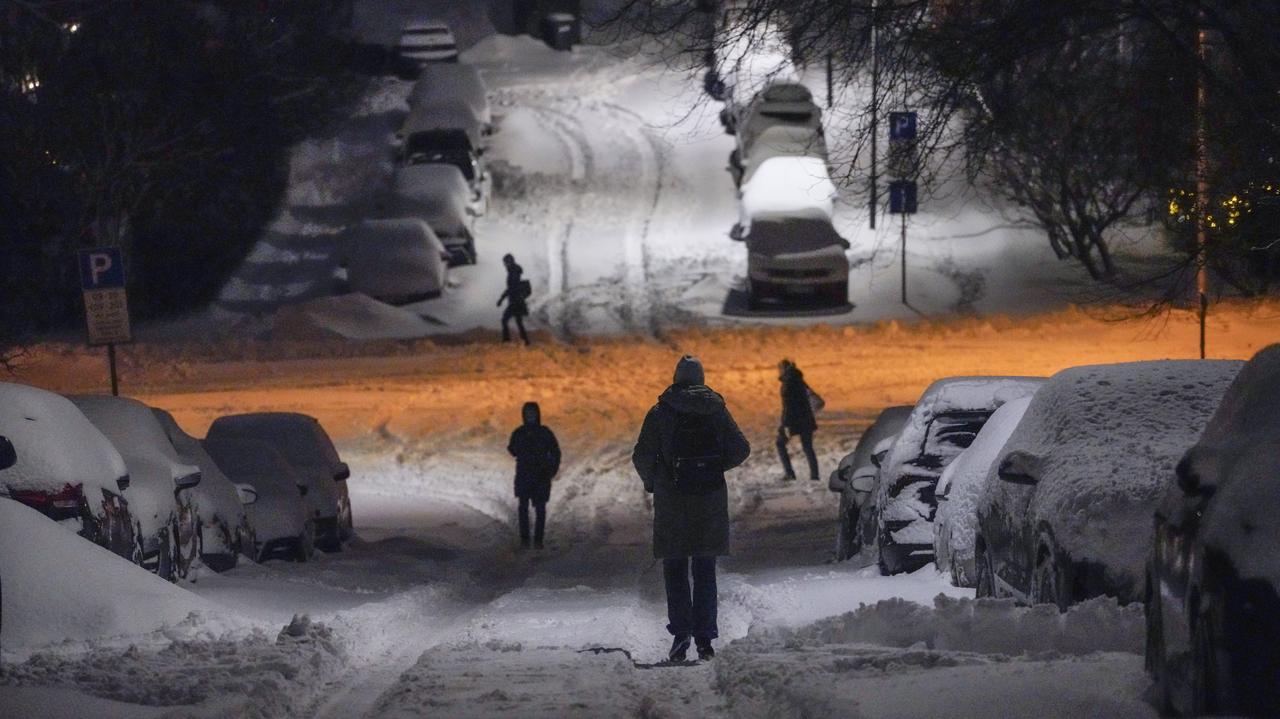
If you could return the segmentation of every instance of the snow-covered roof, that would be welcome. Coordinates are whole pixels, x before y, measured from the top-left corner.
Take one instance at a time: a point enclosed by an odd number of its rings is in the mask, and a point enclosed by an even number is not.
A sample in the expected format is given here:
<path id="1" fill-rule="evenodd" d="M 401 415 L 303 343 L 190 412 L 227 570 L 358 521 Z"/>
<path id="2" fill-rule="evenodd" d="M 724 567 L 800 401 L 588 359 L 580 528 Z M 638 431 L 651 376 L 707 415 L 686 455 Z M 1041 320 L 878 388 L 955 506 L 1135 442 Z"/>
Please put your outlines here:
<path id="1" fill-rule="evenodd" d="M 469 217 L 467 209 L 471 191 L 461 171 L 456 166 L 436 163 L 427 163 L 400 167 L 393 176 L 392 191 L 396 211 L 426 220 L 437 234 L 454 237 L 468 233 Z"/>
<path id="2" fill-rule="evenodd" d="M 992 465 L 1029 406 L 1033 396 L 1029 395 L 1006 402 L 993 413 L 976 436 L 972 444 L 951 462 L 943 471 L 936 489 L 937 496 L 946 498 L 939 502 L 936 518 L 936 532 L 950 532 L 949 547 L 964 557 L 972 556 L 977 520 L 977 502 Z"/>
<path id="3" fill-rule="evenodd" d="M 403 27 L 404 32 L 426 31 L 443 32 L 451 32 L 449 25 L 445 22 L 433 19 L 421 19 L 408 21 Z"/>
<path id="4" fill-rule="evenodd" d="M 1037 480 L 1026 520 L 1034 527 L 1048 521 L 1058 545 L 1074 559 L 1099 561 L 1111 570 L 1117 584 L 1131 583 L 1133 596 L 1140 596 L 1140 582 L 1152 535 L 1152 516 L 1158 501 L 1173 480 L 1175 463 L 1198 438 L 1242 364 L 1236 361 L 1163 361 L 1075 367 L 1057 373 L 1039 390 L 991 469 L 996 470 L 1009 454 L 1017 452 Z M 979 505 L 985 507 L 1007 495 L 1006 481 L 987 481 Z M 1018 511 L 1011 506 L 1018 502 L 1000 501 L 1005 511 Z"/>
<path id="5" fill-rule="evenodd" d="M 17 464 L 0 472 L 0 489 L 24 490 L 28 489 L 57 490 L 68 484 L 82 484 L 86 498 L 95 503 L 102 497 L 90 490 L 97 488 L 119 494 L 117 480 L 127 474 L 125 463 L 116 448 L 71 401 L 57 394 L 22 384 L 0 382 L 0 435 L 12 441 L 17 453 Z"/>
<path id="6" fill-rule="evenodd" d="M 250 439 L 256 438 L 269 440 L 288 462 L 295 467 L 318 464 L 330 467 L 337 465 L 341 460 L 329 436 L 317 419 L 309 415 L 291 412 L 260 412 L 223 416 L 215 420 L 209 429 L 208 436 L 215 439 L 233 438 Z"/>
<path id="7" fill-rule="evenodd" d="M 487 96 L 487 88 L 479 71 L 475 66 L 462 63 L 438 63 L 425 65 L 408 98 L 410 109 L 420 105 L 433 106 L 444 106 L 462 103 L 474 114 L 479 122 L 488 124 L 492 122 L 490 105 Z"/>
<path id="8" fill-rule="evenodd" d="M 744 182 L 741 188 L 741 209 L 745 226 L 763 218 L 769 218 L 810 215 L 815 213 L 830 219 L 837 191 L 828 174 L 825 160 L 814 157 L 771 157 L 761 163 L 749 182 Z"/>
<path id="9" fill-rule="evenodd" d="M 439 293 L 443 290 L 445 278 L 445 248 L 431 227 L 422 219 L 365 220 L 348 231 L 343 252 L 347 264 L 348 282 L 352 290 L 377 298 L 395 299 L 423 294 Z"/>
<path id="10" fill-rule="evenodd" d="M 1202 486 L 1215 486 L 1216 490 L 1201 522 L 1203 543 L 1227 554 L 1242 578 L 1263 578 L 1280 587 L 1280 459 L 1280 345 L 1273 345 L 1260 352 L 1245 365 L 1227 391 L 1199 441 L 1187 456 Z"/>
<path id="11" fill-rule="evenodd" d="M 828 218 L 816 212 L 814 216 L 770 217 L 753 222 L 745 241 L 750 253 L 768 257 L 792 256 L 818 252 L 836 252 L 842 256 L 847 243 L 836 231 Z"/>

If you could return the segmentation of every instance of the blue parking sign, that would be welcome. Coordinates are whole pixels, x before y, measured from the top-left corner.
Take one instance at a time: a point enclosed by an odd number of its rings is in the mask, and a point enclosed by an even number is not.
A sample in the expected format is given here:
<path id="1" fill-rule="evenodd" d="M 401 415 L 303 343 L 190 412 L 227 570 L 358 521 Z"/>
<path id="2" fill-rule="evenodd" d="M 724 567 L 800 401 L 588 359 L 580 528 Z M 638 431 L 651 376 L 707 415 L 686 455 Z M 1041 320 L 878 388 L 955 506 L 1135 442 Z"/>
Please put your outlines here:
<path id="1" fill-rule="evenodd" d="M 914 140 L 917 134 L 917 113 L 912 111 L 889 112 L 889 137 L 891 141 Z"/>
<path id="2" fill-rule="evenodd" d="M 889 183 L 890 209 L 890 214 L 913 214 L 917 212 L 917 187 L 915 181 L 909 180 L 899 180 Z"/>
<path id="3" fill-rule="evenodd" d="M 79 251 L 79 265 L 82 288 L 85 291 L 126 287 L 122 253 L 119 247 L 104 247 Z"/>

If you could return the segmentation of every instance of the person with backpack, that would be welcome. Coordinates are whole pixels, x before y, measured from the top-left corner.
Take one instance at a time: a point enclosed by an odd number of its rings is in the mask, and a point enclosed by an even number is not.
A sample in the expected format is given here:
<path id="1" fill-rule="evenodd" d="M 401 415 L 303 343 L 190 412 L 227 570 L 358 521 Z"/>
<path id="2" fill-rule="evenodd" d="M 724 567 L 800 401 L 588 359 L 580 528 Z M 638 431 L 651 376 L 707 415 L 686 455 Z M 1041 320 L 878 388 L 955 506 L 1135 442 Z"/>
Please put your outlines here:
<path id="1" fill-rule="evenodd" d="M 515 262 L 513 255 L 507 254 L 502 257 L 507 273 L 506 288 L 498 300 L 497 306 L 502 306 L 503 302 L 507 301 L 507 307 L 504 311 L 501 319 L 503 343 L 510 341 L 509 322 L 514 319 L 521 338 L 526 346 L 531 345 L 524 323 L 524 319 L 529 313 L 526 301 L 531 293 L 531 285 L 529 281 L 522 279 L 523 268 Z"/>
<path id="2" fill-rule="evenodd" d="M 819 481 L 819 466 L 813 444 L 813 435 L 817 428 L 815 412 L 823 406 L 823 400 L 811 390 L 804 380 L 803 374 L 793 362 L 784 358 L 779 364 L 779 380 L 781 384 L 782 415 L 777 435 L 776 445 L 784 471 L 784 481 L 791 481 L 797 479 L 788 452 L 789 437 L 800 437 L 802 448 L 807 460 L 812 481 Z"/>
<path id="3" fill-rule="evenodd" d="M 729 538 L 728 500 L 725 472 L 743 463 L 750 454 L 750 445 L 734 421 L 722 397 L 705 385 L 704 369 L 698 359 L 687 354 L 677 363 L 673 382 L 646 416 L 631 458 L 647 492 L 653 495 L 653 554 L 662 560 L 669 621 L 668 630 L 674 637 L 668 658 L 673 662 L 684 662 L 692 639 L 696 644 L 699 658 L 705 660 L 715 657 L 712 642 L 718 635 L 717 616 L 716 558 L 728 554 Z"/>
<path id="4" fill-rule="evenodd" d="M 531 503 L 535 511 L 535 523 L 533 535 L 533 546 L 537 549 L 543 549 L 546 518 L 546 505 L 549 500 L 552 480 L 559 470 L 561 459 L 561 451 L 554 433 L 541 423 L 540 408 L 536 402 L 526 402 L 522 408 L 522 425 L 513 431 L 508 444 L 508 451 L 516 460 L 514 491 L 519 503 L 518 515 L 521 549 L 530 548 L 529 507 Z"/>

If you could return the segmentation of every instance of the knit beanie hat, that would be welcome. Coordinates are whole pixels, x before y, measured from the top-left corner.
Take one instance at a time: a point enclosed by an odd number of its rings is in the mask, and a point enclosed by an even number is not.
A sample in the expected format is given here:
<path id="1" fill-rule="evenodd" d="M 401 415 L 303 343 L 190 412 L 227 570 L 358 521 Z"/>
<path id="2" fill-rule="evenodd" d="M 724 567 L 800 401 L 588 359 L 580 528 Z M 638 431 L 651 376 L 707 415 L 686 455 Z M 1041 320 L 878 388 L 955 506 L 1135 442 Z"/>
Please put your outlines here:
<path id="1" fill-rule="evenodd" d="M 673 382 L 678 385 L 705 385 L 705 376 L 703 367 L 699 359 L 691 355 L 684 355 L 678 362 L 675 370 Z"/>

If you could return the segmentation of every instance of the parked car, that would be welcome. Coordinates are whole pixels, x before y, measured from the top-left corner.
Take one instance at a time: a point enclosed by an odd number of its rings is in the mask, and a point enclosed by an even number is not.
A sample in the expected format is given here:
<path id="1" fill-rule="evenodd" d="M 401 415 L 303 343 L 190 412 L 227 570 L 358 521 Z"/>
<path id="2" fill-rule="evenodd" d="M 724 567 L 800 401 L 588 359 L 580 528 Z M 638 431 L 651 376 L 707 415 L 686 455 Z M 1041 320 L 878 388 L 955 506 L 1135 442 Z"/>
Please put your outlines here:
<path id="1" fill-rule="evenodd" d="M 1145 583 L 1147 627 L 1146 660 L 1162 710 L 1189 715 L 1224 714 L 1256 716 L 1280 716 L 1280 543 L 1280 344 L 1262 350 L 1240 370 L 1197 443 L 1182 456 L 1156 513 L 1154 542 Z"/>
<path id="2" fill-rule="evenodd" d="M 123 459 L 109 440 L 67 398 L 38 388 L 12 383 L 0 383 L 0 432 L 15 446 L 18 457 L 13 465 L 0 471 L 0 492 L 60 523 L 84 537 L 131 561 L 136 560 L 136 542 L 130 504 L 125 494 L 130 478 Z"/>
<path id="3" fill-rule="evenodd" d="M 16 463 L 17 459 L 16 451 L 12 443 L 5 436 L 0 436 L 0 470 L 5 470 L 10 468 Z M 0 582 L 0 634 L 2 634 L 3 620 L 3 599 L 2 582 Z"/>
<path id="4" fill-rule="evenodd" d="M 256 541 L 242 499 L 242 495 L 195 438 L 184 431 L 169 412 L 153 407 L 152 410 L 174 449 L 183 462 L 200 467 L 201 483 L 190 491 L 197 520 L 198 553 L 204 565 L 219 573 L 234 568 L 241 553 L 252 558 Z"/>
<path id="5" fill-rule="evenodd" d="M 893 574 L 915 570 L 935 561 L 933 524 L 937 507 L 935 492 L 939 477 L 948 464 L 970 445 L 994 411 L 1007 402 L 1035 393 L 1045 379 L 1032 377 L 977 376 L 948 378 L 936 381 L 924 392 L 882 466 L 882 480 L 879 485 L 878 522 L 879 565 L 882 573 Z"/>
<path id="6" fill-rule="evenodd" d="M 401 218 L 395 219 L 365 220 L 346 231 L 341 256 L 346 272 L 346 284 L 349 289 L 392 304 L 405 304 L 440 297 L 446 285 L 450 253 L 430 226 L 421 219 Z"/>
<path id="7" fill-rule="evenodd" d="M 841 306 L 848 302 L 849 263 L 845 252 L 849 246 L 848 242 L 836 232 L 829 219 L 821 216 L 803 217 L 773 217 L 756 220 L 744 240 L 748 251 L 748 304 L 751 309 L 758 310 L 796 303 Z"/>
<path id="8" fill-rule="evenodd" d="M 483 127 L 487 129 L 492 126 L 492 111 L 487 95 L 487 87 L 478 69 L 468 64 L 435 64 L 424 67 L 408 97 L 408 104 L 411 109 L 419 106 L 440 107 L 461 104 L 468 108 Z"/>
<path id="9" fill-rule="evenodd" d="M 471 191 L 471 203 L 481 215 L 487 209 L 491 187 L 491 179 L 482 161 L 484 150 L 481 139 L 482 126 L 465 110 L 437 111 L 413 110 L 401 131 L 402 144 L 398 152 L 398 159 L 401 165 L 434 164 L 453 165 L 459 169 Z"/>
<path id="10" fill-rule="evenodd" d="M 737 187 L 750 181 L 764 162 L 775 157 L 806 157 L 822 159 L 824 165 L 829 162 L 826 142 L 820 128 L 816 129 L 804 126 L 777 125 L 769 127 L 762 131 L 748 151 L 736 149 L 731 153 L 729 170 Z"/>
<path id="11" fill-rule="evenodd" d="M 764 160 L 740 189 L 740 225 L 743 233 L 750 233 L 751 225 L 758 219 L 809 217 L 831 220 L 834 210 L 834 200 L 839 194 L 829 176 L 826 161 L 819 157 L 775 156 Z"/>
<path id="12" fill-rule="evenodd" d="M 994 461 L 1030 404 L 1031 397 L 1027 396 L 1006 403 L 995 411 L 979 432 L 971 445 L 946 467 L 940 477 L 935 493 L 938 505 L 934 526 L 935 559 L 938 570 L 950 573 L 953 584 L 958 587 L 976 587 L 977 577 L 974 562 L 974 541 L 977 530 L 977 502 Z"/>
<path id="13" fill-rule="evenodd" d="M 1058 372 L 1039 390 L 995 462 L 979 500 L 975 556 L 978 595 L 1012 597 L 1024 603 L 1053 603 L 1064 610 L 1071 604 L 1097 596 L 1113 596 L 1123 603 L 1141 600 L 1145 564 L 1152 545 L 1152 513 L 1165 491 L 1178 459 L 1195 442 L 1242 363 L 1232 361 L 1161 361 L 1077 367 Z"/>
<path id="14" fill-rule="evenodd" d="M 743 110 L 736 122 L 737 148 L 743 157 L 749 157 L 756 142 L 768 128 L 779 126 L 799 127 L 820 135 L 822 131 L 822 111 L 813 100 L 811 92 L 802 84 L 790 82 L 775 82 L 756 94 Z"/>
<path id="15" fill-rule="evenodd" d="M 262 439 L 231 437 L 218 438 L 208 437 L 200 443 L 246 498 L 245 507 L 254 531 L 255 543 L 249 553 L 260 562 L 275 558 L 304 562 L 314 557 L 316 521 L 309 513 L 309 503 L 304 500 L 311 486 L 285 459 L 274 445 Z"/>
<path id="16" fill-rule="evenodd" d="M 399 70 L 403 76 L 412 77 L 426 64 L 443 62 L 454 63 L 458 62 L 459 52 L 456 40 L 447 23 L 431 20 L 407 22 L 403 28 L 396 48 Z"/>
<path id="17" fill-rule="evenodd" d="M 165 579 L 185 578 L 198 556 L 197 519 L 192 491 L 202 480 L 198 466 L 184 462 L 174 449 L 151 409 L 137 400 L 114 396 L 80 395 L 69 398 L 114 446 L 123 458 L 130 477 L 130 483 L 125 493 L 130 505 L 142 566 Z"/>
<path id="18" fill-rule="evenodd" d="M 473 233 L 473 218 L 479 212 L 471 203 L 471 192 L 461 172 L 453 165 L 431 163 L 400 167 L 395 173 L 392 186 L 392 212 L 397 216 L 423 220 L 428 223 L 450 255 L 450 264 L 475 264 L 477 257 L 475 239 Z"/>
<path id="19" fill-rule="evenodd" d="M 454 133 L 445 139 L 460 146 L 477 158 L 484 153 L 484 125 L 468 105 L 456 103 L 446 105 L 414 105 L 406 117 L 396 137 L 406 143 L 402 148 L 402 163 L 413 164 L 423 161 L 417 156 L 437 149 L 420 138 L 415 144 L 408 143 L 409 138 L 426 133 Z M 453 145 L 445 145 L 441 150 L 457 150 Z M 459 140 L 458 133 L 465 142 Z"/>
<path id="20" fill-rule="evenodd" d="M 209 431 L 209 437 L 269 438 L 310 489 L 306 496 L 314 506 L 316 546 L 325 551 L 340 551 L 342 542 L 353 535 L 352 511 L 346 481 L 350 476 L 350 469 L 341 459 L 331 439 L 318 420 L 306 414 L 281 412 L 264 412 L 221 417 L 214 422 Z"/>
<path id="21" fill-rule="evenodd" d="M 912 406 L 896 406 L 884 409 L 876 419 L 861 435 L 853 451 L 844 457 L 829 477 L 829 490 L 839 495 L 839 509 L 837 517 L 836 560 L 843 561 L 857 555 L 863 548 L 863 538 L 859 520 L 864 508 L 875 493 L 878 474 L 878 466 L 873 458 L 873 449 L 887 438 L 895 437 L 905 423 L 912 410 Z"/>

